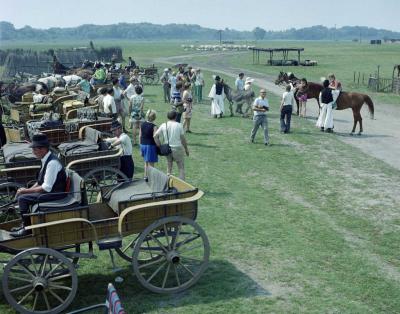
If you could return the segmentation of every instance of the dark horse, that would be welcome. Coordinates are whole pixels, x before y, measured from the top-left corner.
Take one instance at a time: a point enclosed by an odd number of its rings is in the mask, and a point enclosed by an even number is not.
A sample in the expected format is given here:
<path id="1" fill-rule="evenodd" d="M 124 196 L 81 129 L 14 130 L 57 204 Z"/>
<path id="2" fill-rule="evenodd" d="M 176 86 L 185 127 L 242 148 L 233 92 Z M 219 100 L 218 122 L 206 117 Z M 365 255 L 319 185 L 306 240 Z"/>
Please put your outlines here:
<path id="1" fill-rule="evenodd" d="M 224 92 L 229 103 L 230 115 L 234 117 L 233 111 L 233 107 L 234 103 L 236 103 L 238 107 L 240 105 L 247 104 L 247 111 L 249 107 L 250 108 L 253 102 L 255 97 L 255 93 L 252 90 L 247 92 L 239 93 L 235 91 L 232 90 L 230 86 L 223 82 L 224 86 Z"/>
<path id="2" fill-rule="evenodd" d="M 321 107 L 319 101 L 319 95 L 321 91 L 323 88 L 321 84 L 316 83 L 312 82 L 308 82 L 308 87 L 307 96 L 308 100 L 313 98 L 317 100 L 319 111 Z M 289 74 L 284 72 L 280 72 L 277 79 L 275 80 L 275 84 L 280 86 L 283 82 L 287 84 L 292 83 L 295 88 L 300 81 L 300 79 L 299 79 L 292 73 Z M 297 97 L 296 96 L 298 89 L 297 91 L 297 87 L 294 92 L 297 106 L 297 113 L 295 114 L 299 115 L 299 102 Z"/>
<path id="3" fill-rule="evenodd" d="M 21 85 L 16 85 L 18 84 L 12 83 L 8 84 L 6 88 L 2 89 L 2 93 L 4 96 L 8 96 L 9 101 L 12 103 L 18 102 L 22 100 L 22 97 L 25 93 L 38 91 L 41 89 L 45 90 L 45 94 L 49 92 L 47 85 L 41 82 L 37 82 L 35 83 L 25 83 Z M 2 85 L 1 81 L 0 83 L 0 87 Z"/>

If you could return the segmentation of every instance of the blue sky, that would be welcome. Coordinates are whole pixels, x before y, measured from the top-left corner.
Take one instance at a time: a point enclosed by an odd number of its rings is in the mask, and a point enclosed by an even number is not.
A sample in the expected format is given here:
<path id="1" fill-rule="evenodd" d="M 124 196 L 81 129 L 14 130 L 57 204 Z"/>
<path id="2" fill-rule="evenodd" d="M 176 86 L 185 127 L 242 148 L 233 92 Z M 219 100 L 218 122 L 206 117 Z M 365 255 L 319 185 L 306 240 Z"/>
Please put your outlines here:
<path id="1" fill-rule="evenodd" d="M 114 1 L 106 0 L 68 0 L 64 1 L 46 0 L 0 0 L 0 21 L 8 21 L 12 23 L 18 28 L 29 25 L 35 28 L 64 27 L 72 27 L 84 24 L 97 24 L 102 25 L 123 22 L 131 23 L 148 22 L 157 24 L 182 23 L 194 24 L 217 29 L 231 28 L 239 30 L 252 30 L 256 25 L 267 30 L 282 30 L 290 28 L 300 28 L 315 25 L 324 25 L 330 27 L 352 26 L 357 25 L 400 31 L 400 0 L 334 0 L 330 1 L 314 0 L 282 0 L 278 1 L 268 0 L 160 0 L 118 0 Z"/>

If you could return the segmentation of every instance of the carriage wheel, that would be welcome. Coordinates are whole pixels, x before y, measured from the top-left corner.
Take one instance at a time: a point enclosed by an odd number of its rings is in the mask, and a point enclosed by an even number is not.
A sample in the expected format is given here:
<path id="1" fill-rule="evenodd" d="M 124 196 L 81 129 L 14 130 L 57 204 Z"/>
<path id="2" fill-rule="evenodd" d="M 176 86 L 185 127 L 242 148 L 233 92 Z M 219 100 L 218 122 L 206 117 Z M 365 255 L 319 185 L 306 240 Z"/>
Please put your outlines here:
<path id="1" fill-rule="evenodd" d="M 6 298 L 10 305 L 17 311 L 21 313 L 59 313 L 66 309 L 73 300 L 77 291 L 78 281 L 76 272 L 72 263 L 62 254 L 54 250 L 47 248 L 32 248 L 24 251 L 15 256 L 5 267 L 2 281 L 3 291 Z"/>
<path id="2" fill-rule="evenodd" d="M 144 82 L 149 85 L 153 84 L 154 83 L 154 79 L 153 76 L 147 75 L 149 76 L 145 76 L 144 78 Z"/>
<path id="3" fill-rule="evenodd" d="M 4 222 L 12 220 L 17 218 L 18 216 L 15 210 L 11 210 L 10 208 L 15 198 L 16 191 L 20 188 L 24 186 L 22 185 L 17 183 L 11 182 L 0 183 L 0 222 Z"/>
<path id="4" fill-rule="evenodd" d="M 159 74 L 157 73 L 154 74 L 154 80 L 153 78 L 154 84 L 158 84 L 159 82 Z"/>
<path id="5" fill-rule="evenodd" d="M 83 178 L 86 186 L 87 199 L 89 204 L 98 202 L 101 194 L 101 190 L 109 186 L 112 186 L 119 182 L 128 180 L 128 177 L 118 169 L 110 167 L 100 167 L 92 170 L 85 174 Z"/>
<path id="6" fill-rule="evenodd" d="M 141 234 L 136 243 L 133 254 L 133 269 L 135 274 L 142 285 L 146 288 L 157 293 L 173 293 L 183 291 L 198 281 L 208 264 L 210 249 L 208 239 L 202 228 L 194 221 L 184 217 L 174 216 L 161 219 L 148 226 Z"/>

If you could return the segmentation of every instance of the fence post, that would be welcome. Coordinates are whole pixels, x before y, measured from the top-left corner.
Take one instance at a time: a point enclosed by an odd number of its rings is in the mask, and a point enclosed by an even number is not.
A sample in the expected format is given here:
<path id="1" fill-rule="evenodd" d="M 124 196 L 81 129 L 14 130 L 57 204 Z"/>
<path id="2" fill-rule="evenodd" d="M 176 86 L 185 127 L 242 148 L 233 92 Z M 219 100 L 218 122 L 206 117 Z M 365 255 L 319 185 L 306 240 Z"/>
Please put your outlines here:
<path id="1" fill-rule="evenodd" d="M 378 65 L 377 68 L 377 92 L 379 92 L 379 76 L 380 72 L 379 74 L 380 70 L 380 65 Z"/>
<path id="2" fill-rule="evenodd" d="M 356 79 L 355 80 L 356 76 L 356 72 L 354 70 L 353 75 L 353 83 L 355 83 Z"/>
<path id="3" fill-rule="evenodd" d="M 357 83 L 359 87 L 360 79 L 360 72 L 358 72 L 358 78 Z"/>

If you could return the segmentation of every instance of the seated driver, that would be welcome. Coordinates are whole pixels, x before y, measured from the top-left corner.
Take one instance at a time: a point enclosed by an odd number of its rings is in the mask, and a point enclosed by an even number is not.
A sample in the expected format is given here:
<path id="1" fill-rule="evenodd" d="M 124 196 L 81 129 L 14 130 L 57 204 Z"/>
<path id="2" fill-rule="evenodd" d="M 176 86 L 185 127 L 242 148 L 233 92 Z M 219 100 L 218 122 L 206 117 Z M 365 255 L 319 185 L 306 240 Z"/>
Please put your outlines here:
<path id="1" fill-rule="evenodd" d="M 37 177 L 37 181 L 31 188 L 21 188 L 17 190 L 16 197 L 17 198 L 22 220 L 21 226 L 13 228 L 12 227 L 10 235 L 17 237 L 28 235 L 30 232 L 24 228 L 30 225 L 30 217 L 25 215 L 29 213 L 31 206 L 37 203 L 47 202 L 61 199 L 65 197 L 66 183 L 66 172 L 59 159 L 49 150 L 50 144 L 46 135 L 44 134 L 35 134 L 32 139 L 32 143 L 30 146 L 35 157 L 41 160 L 41 167 Z"/>

